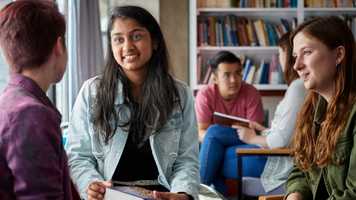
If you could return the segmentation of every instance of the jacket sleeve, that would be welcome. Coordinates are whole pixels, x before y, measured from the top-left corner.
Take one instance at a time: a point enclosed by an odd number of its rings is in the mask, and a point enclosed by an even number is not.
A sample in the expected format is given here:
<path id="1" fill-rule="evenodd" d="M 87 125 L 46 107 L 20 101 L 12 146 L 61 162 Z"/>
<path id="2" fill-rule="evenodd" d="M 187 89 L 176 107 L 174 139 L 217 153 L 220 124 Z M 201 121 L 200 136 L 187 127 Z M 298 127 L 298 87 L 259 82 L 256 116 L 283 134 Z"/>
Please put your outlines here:
<path id="1" fill-rule="evenodd" d="M 311 199 L 313 199 L 313 197 L 311 189 L 306 179 L 304 172 L 303 172 L 296 166 L 294 166 L 288 178 L 287 183 L 287 196 L 292 193 L 296 192 L 300 193 L 303 197 L 304 200 Z"/>
<path id="2" fill-rule="evenodd" d="M 348 128 L 352 133 L 353 142 L 351 152 L 349 159 L 349 165 L 344 168 L 347 169 L 347 173 L 345 183 L 345 190 L 339 193 L 333 193 L 331 196 L 336 200 L 341 200 L 356 199 L 356 189 L 355 191 L 356 185 L 356 174 L 355 176 L 356 168 L 356 118 L 356 112 L 355 110 L 356 106 L 354 106 L 353 113 L 352 111 L 353 115 L 351 118 L 352 119 L 350 123 Z M 336 177 L 339 174 L 335 174 Z M 354 127 L 350 127 L 350 126 L 352 126 Z"/>
<path id="3" fill-rule="evenodd" d="M 185 87 L 185 94 L 181 100 L 183 107 L 183 115 L 182 134 L 180 138 L 179 145 L 178 155 L 173 167 L 174 167 L 173 174 L 169 180 L 171 187 L 171 192 L 184 192 L 194 197 L 194 199 L 198 199 L 199 173 L 198 148 L 198 137 L 197 124 L 194 109 L 194 103 L 193 96 L 188 87 Z"/>
<path id="4" fill-rule="evenodd" d="M 46 108 L 39 106 L 31 106 L 15 115 L 17 116 L 9 121 L 10 125 L 8 129 L 10 136 L 8 148 L 3 152 L 8 163 L 8 167 L 14 177 L 13 190 L 17 199 L 39 200 L 44 199 L 65 199 L 66 188 L 70 183 L 68 177 L 68 173 L 66 163 L 65 153 L 61 141 L 61 136 L 58 122 L 54 119 Z"/>
<path id="5" fill-rule="evenodd" d="M 71 117 L 69 125 L 68 134 L 68 144 L 67 148 L 68 162 L 70 168 L 71 174 L 73 181 L 78 188 L 80 194 L 82 198 L 87 198 L 86 190 L 89 184 L 94 181 L 99 180 L 104 180 L 103 176 L 97 171 L 98 164 L 96 159 L 99 155 L 94 155 L 92 147 L 92 135 L 90 132 L 90 124 L 89 120 L 90 116 L 90 106 L 91 101 L 90 96 L 90 82 L 88 81 L 83 84 L 83 86 L 78 95 L 71 113 Z"/>

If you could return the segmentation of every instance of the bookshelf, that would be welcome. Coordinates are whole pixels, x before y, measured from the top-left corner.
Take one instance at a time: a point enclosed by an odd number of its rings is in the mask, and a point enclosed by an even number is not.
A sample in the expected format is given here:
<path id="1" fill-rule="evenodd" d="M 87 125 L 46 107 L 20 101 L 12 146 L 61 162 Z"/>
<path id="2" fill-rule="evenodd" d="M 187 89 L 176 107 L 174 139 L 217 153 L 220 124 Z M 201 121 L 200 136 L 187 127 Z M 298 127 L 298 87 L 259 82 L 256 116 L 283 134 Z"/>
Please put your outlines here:
<path id="1" fill-rule="evenodd" d="M 276 25 L 280 24 L 280 19 L 282 18 L 289 22 L 291 28 L 309 18 L 314 16 L 341 15 L 356 16 L 356 9 L 352 0 L 319 1 L 315 0 L 311 1 L 307 0 L 291 0 L 287 1 L 273 0 L 254 0 L 245 1 L 246 4 L 262 4 L 268 2 L 276 6 L 260 7 L 240 7 L 238 6 L 244 0 L 189 0 L 189 25 L 190 39 L 189 44 L 190 48 L 189 73 L 190 86 L 195 90 L 199 90 L 207 82 L 203 82 L 205 74 L 204 73 L 207 60 L 220 50 L 227 50 L 232 52 L 246 60 L 246 58 L 251 59 L 253 64 L 259 66 L 260 61 L 270 62 L 273 55 L 278 55 L 278 47 L 274 45 L 257 45 L 250 44 L 240 45 L 233 42 L 217 42 L 218 38 L 217 35 L 213 46 L 209 40 L 209 36 L 201 35 L 205 32 L 211 33 L 209 28 L 203 23 L 209 23 L 212 17 L 215 22 L 228 16 L 233 16 L 237 18 L 245 18 L 253 22 L 262 18 L 264 22 Z M 255 87 L 260 91 L 262 95 L 273 96 L 282 96 L 287 88 L 286 84 L 260 84 L 254 80 Z M 356 32 L 355 17 L 351 17 L 350 23 L 354 33 Z M 282 2 L 289 2 L 289 6 L 285 7 L 281 6 L 275 7 Z M 222 27 L 226 28 L 225 20 Z M 218 28 L 213 33 L 218 34 Z M 200 28 L 205 26 L 205 29 Z"/>

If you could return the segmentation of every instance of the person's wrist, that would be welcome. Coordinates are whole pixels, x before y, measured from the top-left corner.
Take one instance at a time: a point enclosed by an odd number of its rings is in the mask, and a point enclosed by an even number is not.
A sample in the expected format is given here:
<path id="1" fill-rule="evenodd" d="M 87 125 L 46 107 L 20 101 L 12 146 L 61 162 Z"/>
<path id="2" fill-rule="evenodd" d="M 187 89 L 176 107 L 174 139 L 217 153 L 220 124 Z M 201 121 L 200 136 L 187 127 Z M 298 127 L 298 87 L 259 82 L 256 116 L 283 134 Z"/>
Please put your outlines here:
<path id="1" fill-rule="evenodd" d="M 185 194 L 183 195 L 187 196 L 187 200 L 194 200 L 194 198 L 190 195 L 184 192 L 178 192 L 178 194 Z"/>

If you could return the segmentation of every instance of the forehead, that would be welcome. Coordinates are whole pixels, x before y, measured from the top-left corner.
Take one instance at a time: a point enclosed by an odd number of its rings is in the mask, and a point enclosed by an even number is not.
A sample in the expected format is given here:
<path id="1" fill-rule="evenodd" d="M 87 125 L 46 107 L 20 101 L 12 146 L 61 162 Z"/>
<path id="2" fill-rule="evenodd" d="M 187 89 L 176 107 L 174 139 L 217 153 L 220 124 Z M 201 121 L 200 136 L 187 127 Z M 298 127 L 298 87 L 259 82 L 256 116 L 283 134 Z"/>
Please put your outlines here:
<path id="1" fill-rule="evenodd" d="M 238 70 L 242 70 L 242 66 L 238 63 L 237 62 L 235 63 L 229 63 L 223 62 L 219 64 L 217 68 L 219 70 L 217 71 L 224 72 L 230 72 Z"/>
<path id="2" fill-rule="evenodd" d="M 135 20 L 130 18 L 118 17 L 120 18 L 116 18 L 113 24 L 112 31 L 111 29 L 111 34 L 123 34 L 138 30 L 147 31 L 147 29 L 141 25 Z"/>
<path id="3" fill-rule="evenodd" d="M 325 48 L 326 46 L 320 41 L 318 39 L 303 32 L 300 32 L 296 34 L 293 40 L 293 53 L 295 53 L 305 48 Z"/>

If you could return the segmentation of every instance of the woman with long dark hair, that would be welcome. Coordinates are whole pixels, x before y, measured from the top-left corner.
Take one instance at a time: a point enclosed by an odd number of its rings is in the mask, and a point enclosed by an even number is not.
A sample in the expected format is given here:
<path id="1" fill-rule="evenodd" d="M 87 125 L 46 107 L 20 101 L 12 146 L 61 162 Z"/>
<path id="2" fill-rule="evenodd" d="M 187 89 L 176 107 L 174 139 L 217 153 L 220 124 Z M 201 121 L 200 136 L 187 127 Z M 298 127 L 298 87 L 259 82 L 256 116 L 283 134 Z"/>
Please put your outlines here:
<path id="1" fill-rule="evenodd" d="M 108 56 L 104 73 L 85 82 L 78 96 L 74 106 L 69 128 L 68 149 L 69 163 L 73 180 L 78 187 L 82 197 L 90 199 L 102 199 L 105 193 L 105 188 L 117 183 L 124 185 L 130 185 L 141 186 L 155 191 L 153 197 L 157 199 L 174 199 L 181 200 L 197 198 L 197 189 L 199 181 L 198 160 L 198 143 L 196 122 L 193 103 L 193 97 L 189 88 L 184 84 L 174 79 L 169 73 L 169 62 L 167 49 L 162 32 L 158 24 L 151 14 L 142 8 L 133 6 L 114 7 L 109 23 L 107 32 L 108 42 Z"/>

